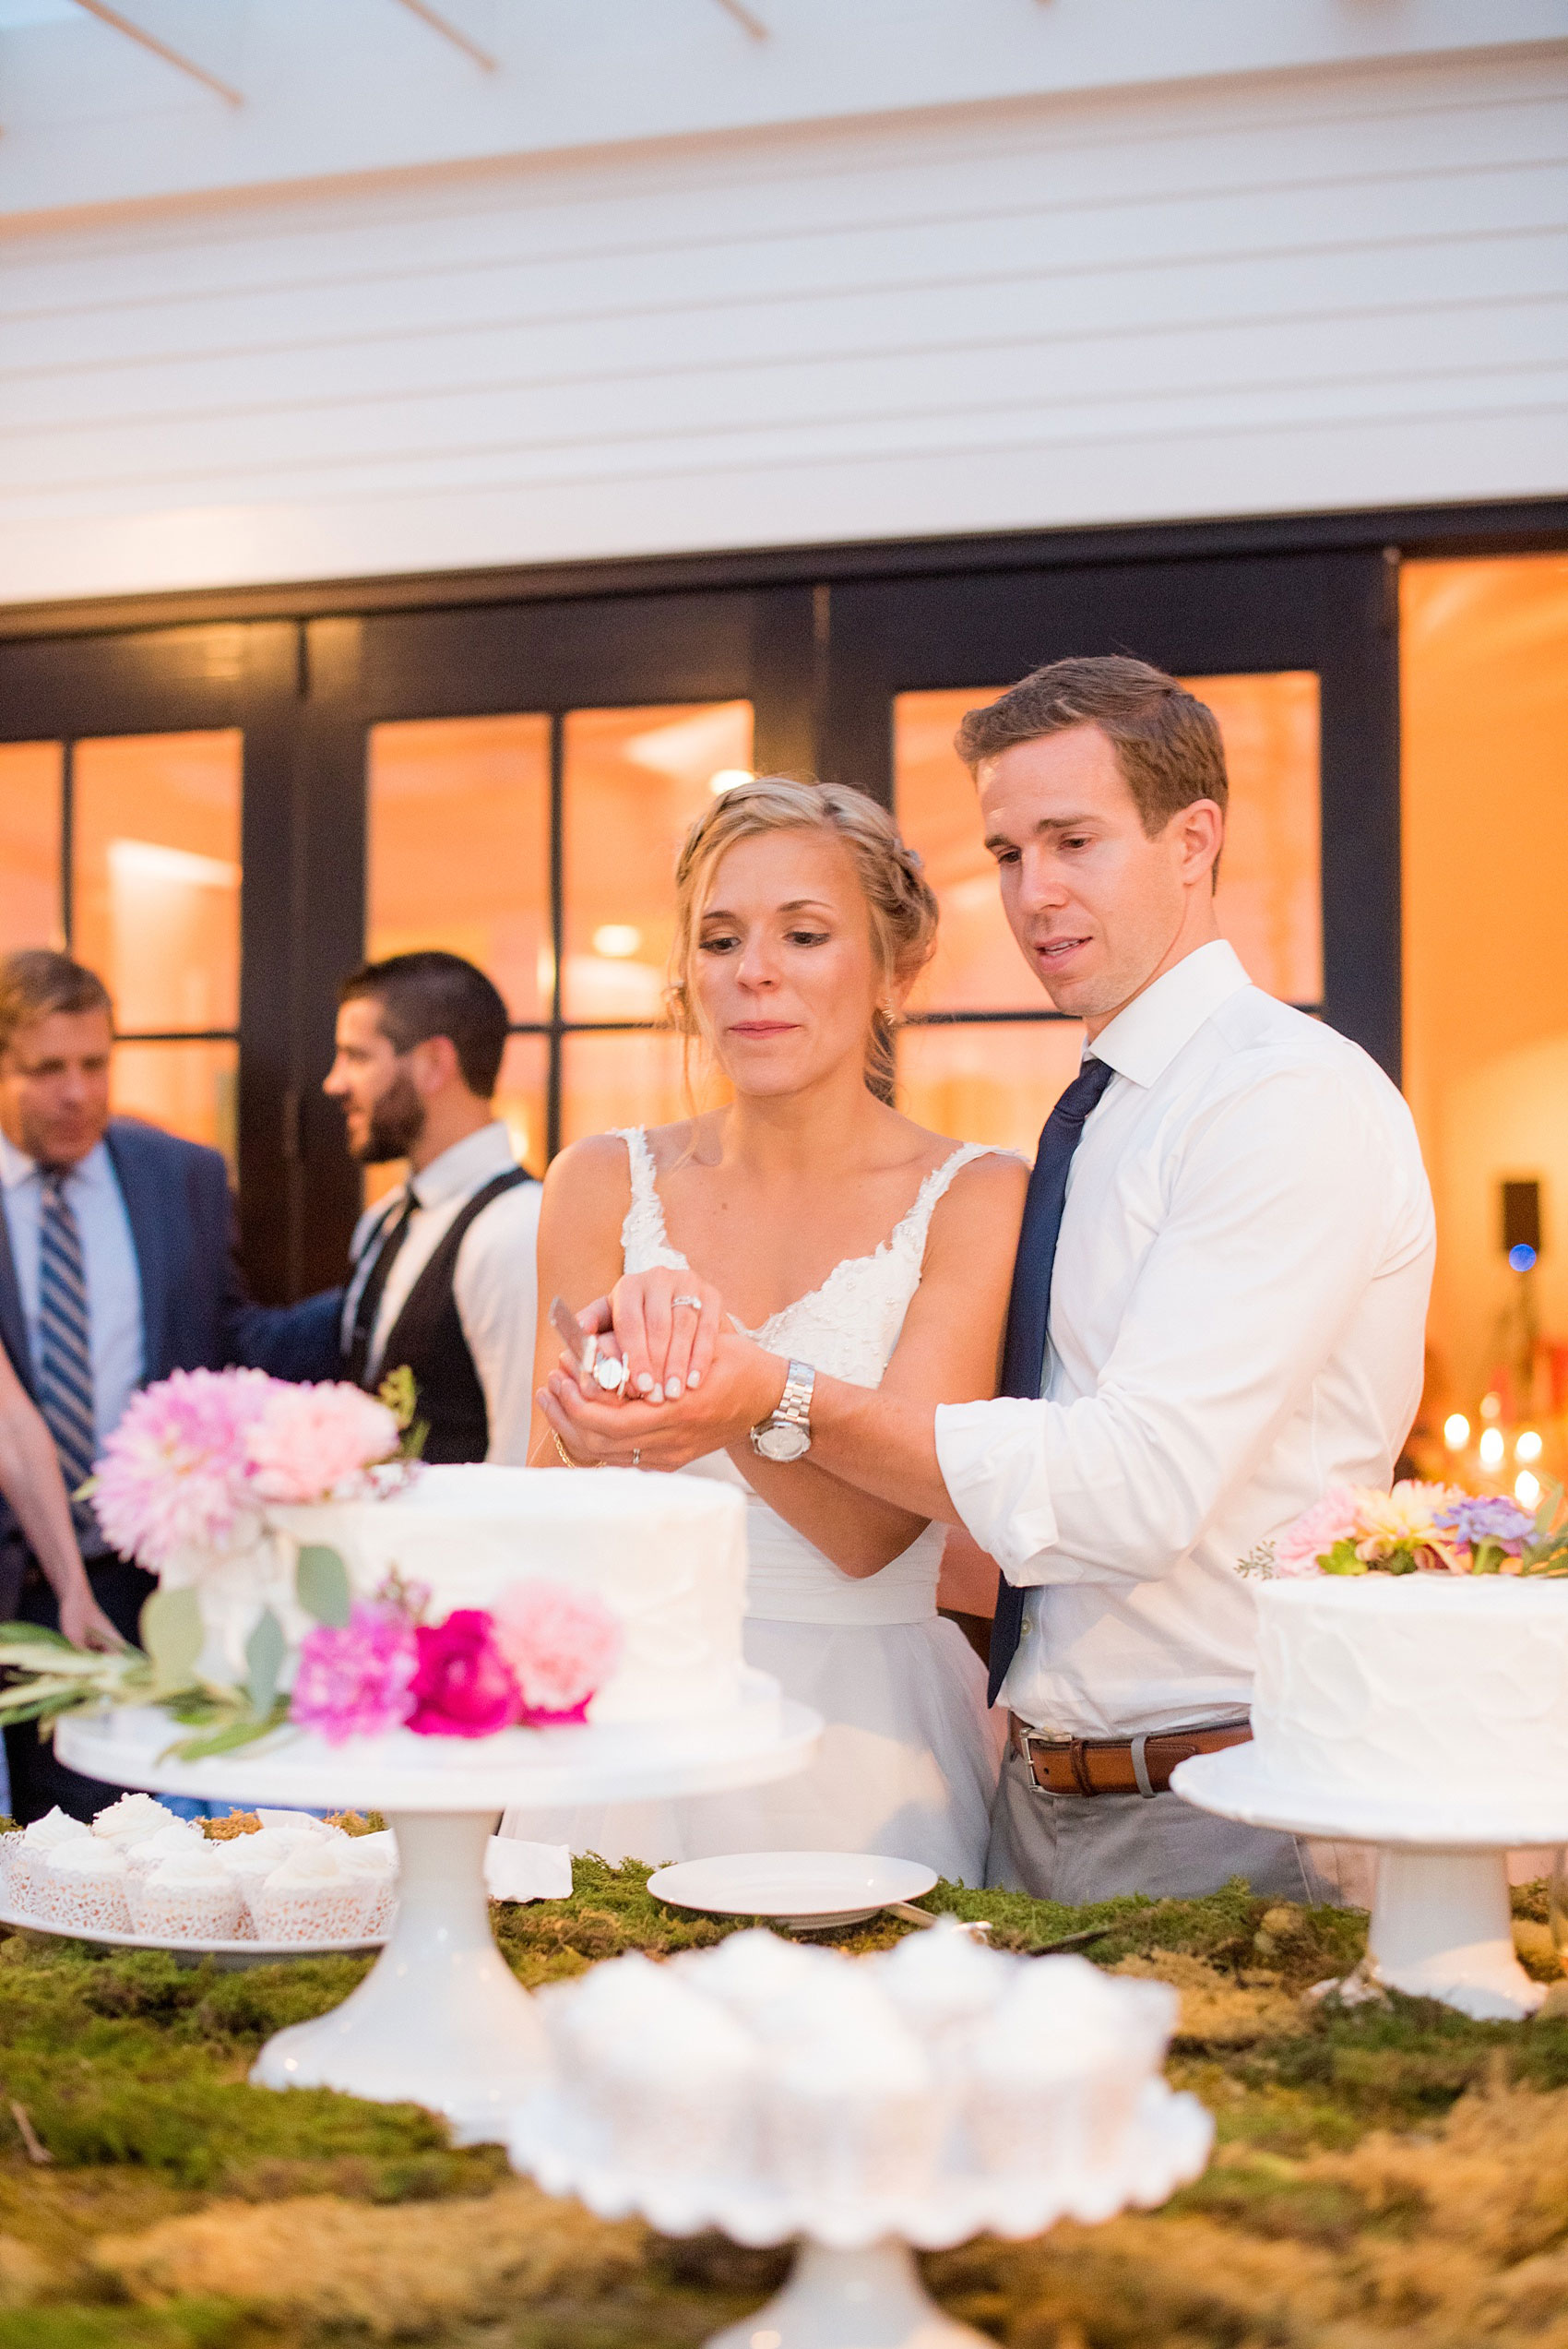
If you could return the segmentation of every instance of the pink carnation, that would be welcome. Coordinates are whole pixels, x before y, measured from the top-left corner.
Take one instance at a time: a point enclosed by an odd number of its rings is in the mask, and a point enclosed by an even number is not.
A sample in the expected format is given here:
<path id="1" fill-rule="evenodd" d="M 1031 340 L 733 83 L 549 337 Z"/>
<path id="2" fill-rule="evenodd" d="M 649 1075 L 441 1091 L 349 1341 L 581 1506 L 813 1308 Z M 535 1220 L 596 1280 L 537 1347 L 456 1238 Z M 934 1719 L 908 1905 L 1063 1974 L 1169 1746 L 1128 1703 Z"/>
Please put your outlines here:
<path id="1" fill-rule="evenodd" d="M 518 1686 L 495 1640 L 492 1617 L 481 1609 L 454 1610 L 441 1625 L 415 1627 L 419 1663 L 410 1687 L 414 1703 L 407 1726 L 419 1735 L 482 1737 L 503 1729 L 517 1718 L 520 1703 Z"/>
<path id="2" fill-rule="evenodd" d="M 248 1446 L 256 1491 L 266 1500 L 281 1503 L 312 1503 L 331 1496 L 339 1486 L 396 1452 L 400 1437 L 394 1414 L 377 1400 L 350 1384 L 288 1385 L 278 1383 L 263 1413 L 248 1433 Z"/>
<path id="3" fill-rule="evenodd" d="M 1307 1575 L 1316 1571 L 1318 1559 L 1342 1540 L 1358 1540 L 1361 1532 L 1356 1496 L 1347 1487 L 1335 1486 L 1298 1518 L 1276 1542 L 1274 1564 L 1276 1573 L 1283 1577 Z"/>
<path id="4" fill-rule="evenodd" d="M 102 1532 L 114 1549 L 160 1572 L 183 1551 L 225 1545 L 255 1524 L 248 1437 L 279 1384 L 260 1371 L 180 1371 L 133 1396 L 98 1462 L 93 1506 Z"/>
<path id="5" fill-rule="evenodd" d="M 493 1604 L 496 1644 L 515 1675 L 522 1695 L 524 1724 L 536 1726 L 584 1720 L 588 1702 L 617 1664 L 623 1644 L 622 1628 L 613 1614 L 599 1599 L 542 1580 L 512 1584 Z"/>
<path id="6" fill-rule="evenodd" d="M 419 1659 L 413 1627 L 391 1609 L 362 1602 L 352 1605 L 349 1625 L 339 1628 L 318 1625 L 306 1633 L 300 1645 L 298 1667 L 291 1705 L 291 1719 L 305 1727 L 319 1730 L 329 1744 L 339 1745 L 352 1735 L 374 1735 L 397 1727 L 408 1719 L 415 1702 L 411 1688 Z"/>

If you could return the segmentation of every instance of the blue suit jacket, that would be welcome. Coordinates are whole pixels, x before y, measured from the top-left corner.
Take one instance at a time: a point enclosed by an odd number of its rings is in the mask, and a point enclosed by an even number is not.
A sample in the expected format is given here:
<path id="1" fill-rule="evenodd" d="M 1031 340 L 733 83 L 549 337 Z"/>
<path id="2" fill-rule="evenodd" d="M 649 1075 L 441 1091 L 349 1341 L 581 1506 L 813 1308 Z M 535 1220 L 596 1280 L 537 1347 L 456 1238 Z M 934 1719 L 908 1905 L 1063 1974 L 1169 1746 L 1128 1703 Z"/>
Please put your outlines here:
<path id="1" fill-rule="evenodd" d="M 238 1263 L 236 1221 L 225 1163 L 218 1152 L 134 1119 L 113 1119 L 105 1141 L 124 1198 L 140 1275 L 144 1327 L 144 1379 L 150 1384 L 177 1368 L 255 1366 L 289 1379 L 331 1379 L 342 1375 L 337 1330 L 342 1291 L 325 1292 L 292 1307 L 259 1306 L 248 1294 Z M 0 1340 L 30 1394 L 36 1391 L 24 1311 L 4 1214 L 0 1211 Z M 0 1502 L 0 1544 L 18 1537 L 12 1513 Z"/>

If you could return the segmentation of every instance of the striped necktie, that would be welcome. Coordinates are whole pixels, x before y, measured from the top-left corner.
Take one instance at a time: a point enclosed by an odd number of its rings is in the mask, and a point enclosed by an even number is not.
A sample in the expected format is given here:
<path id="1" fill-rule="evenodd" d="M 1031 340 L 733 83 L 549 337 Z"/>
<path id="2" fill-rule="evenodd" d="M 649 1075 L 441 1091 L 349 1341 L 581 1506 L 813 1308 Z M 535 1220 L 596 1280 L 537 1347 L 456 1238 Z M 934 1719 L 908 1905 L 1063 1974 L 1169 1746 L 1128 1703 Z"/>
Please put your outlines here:
<path id="1" fill-rule="evenodd" d="M 54 1439 L 67 1492 L 73 1492 L 92 1474 L 96 1437 L 89 1309 L 79 1227 L 65 1188 L 73 1170 L 42 1165 L 37 1367 L 39 1408 Z M 89 1548 L 102 1547 L 97 1526 L 86 1504 L 73 1505 L 78 1532 Z"/>

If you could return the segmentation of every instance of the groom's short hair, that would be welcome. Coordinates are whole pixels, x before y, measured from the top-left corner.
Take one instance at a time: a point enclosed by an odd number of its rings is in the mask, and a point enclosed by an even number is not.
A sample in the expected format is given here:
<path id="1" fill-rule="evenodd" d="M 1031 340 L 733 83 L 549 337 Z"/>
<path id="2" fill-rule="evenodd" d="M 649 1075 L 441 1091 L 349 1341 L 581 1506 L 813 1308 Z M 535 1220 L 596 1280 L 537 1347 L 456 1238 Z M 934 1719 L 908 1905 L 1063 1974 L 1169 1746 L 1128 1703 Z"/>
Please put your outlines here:
<path id="1" fill-rule="evenodd" d="M 1156 836 L 1179 810 L 1205 798 L 1228 808 L 1228 783 L 1222 738 L 1215 713 L 1176 679 L 1144 662 L 1123 656 L 1066 658 L 1039 668 L 988 705 L 968 711 L 957 731 L 955 747 L 971 771 L 1012 746 L 1090 723 L 1109 738 L 1146 834 Z"/>
<path id="2" fill-rule="evenodd" d="M 486 974 L 466 960 L 445 950 L 426 949 L 403 953 L 368 963 L 344 981 L 339 989 L 339 1004 L 364 998 L 376 1002 L 379 1027 L 399 1055 L 434 1037 L 445 1036 L 453 1044 L 464 1083 L 481 1101 L 493 1097 L 508 1033 L 508 1013 L 504 998 Z"/>

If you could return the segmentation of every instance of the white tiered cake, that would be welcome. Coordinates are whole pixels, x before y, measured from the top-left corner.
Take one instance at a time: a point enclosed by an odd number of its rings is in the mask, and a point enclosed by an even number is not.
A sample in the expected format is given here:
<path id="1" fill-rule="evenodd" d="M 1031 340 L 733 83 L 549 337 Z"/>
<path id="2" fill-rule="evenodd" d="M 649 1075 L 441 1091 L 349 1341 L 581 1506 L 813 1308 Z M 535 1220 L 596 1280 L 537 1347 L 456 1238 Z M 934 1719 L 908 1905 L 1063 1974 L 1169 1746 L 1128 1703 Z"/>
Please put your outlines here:
<path id="1" fill-rule="evenodd" d="M 588 1473 L 477 1465 L 433 1467 L 397 1497 L 273 1508 L 273 1524 L 298 1544 L 328 1545 L 342 1556 L 356 1597 L 371 1598 L 392 1573 L 430 1589 L 429 1617 L 437 1621 L 457 1608 L 488 1608 L 508 1586 L 535 1577 L 593 1594 L 615 1615 L 624 1637 L 618 1665 L 588 1708 L 595 1726 L 661 1721 L 695 1722 L 733 1711 L 749 1683 L 740 1639 L 747 1575 L 744 1502 L 739 1491 L 713 1481 L 609 1469 Z"/>
<path id="2" fill-rule="evenodd" d="M 1265 1581 L 1259 1586 L 1258 1659 L 1252 1715 L 1257 1769 L 1289 1783 L 1464 1812 L 1481 1805 L 1562 1804 L 1568 1794 L 1568 1580 L 1422 1573 L 1407 1575 L 1316 1576 Z"/>

